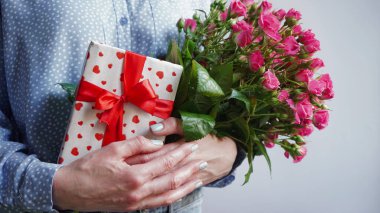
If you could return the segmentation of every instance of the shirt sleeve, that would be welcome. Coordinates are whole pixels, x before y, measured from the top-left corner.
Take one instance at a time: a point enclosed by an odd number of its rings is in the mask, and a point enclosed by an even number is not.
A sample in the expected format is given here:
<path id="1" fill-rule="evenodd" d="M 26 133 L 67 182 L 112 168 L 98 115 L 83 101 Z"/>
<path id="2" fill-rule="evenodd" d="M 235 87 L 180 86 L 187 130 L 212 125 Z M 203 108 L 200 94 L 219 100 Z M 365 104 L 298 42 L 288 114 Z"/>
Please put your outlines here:
<path id="1" fill-rule="evenodd" d="M 245 158 L 246 157 L 246 153 L 243 148 L 236 144 L 237 148 L 237 154 L 234 163 L 230 172 L 229 173 L 229 174 L 222 178 L 208 184 L 205 186 L 207 187 L 222 188 L 227 186 L 232 183 L 235 179 L 235 172 L 236 168 L 240 166 Z"/>
<path id="2" fill-rule="evenodd" d="M 23 211 L 55 212 L 52 201 L 52 183 L 53 177 L 60 165 L 42 162 L 34 155 L 28 154 L 28 146 L 17 140 L 17 128 L 15 128 L 15 123 L 12 116 L 12 112 L 7 91 L 6 73 L 4 67 L 4 49 L 2 23 L 2 14 L 0 9 L 0 205 L 8 209 L 19 209 Z"/>

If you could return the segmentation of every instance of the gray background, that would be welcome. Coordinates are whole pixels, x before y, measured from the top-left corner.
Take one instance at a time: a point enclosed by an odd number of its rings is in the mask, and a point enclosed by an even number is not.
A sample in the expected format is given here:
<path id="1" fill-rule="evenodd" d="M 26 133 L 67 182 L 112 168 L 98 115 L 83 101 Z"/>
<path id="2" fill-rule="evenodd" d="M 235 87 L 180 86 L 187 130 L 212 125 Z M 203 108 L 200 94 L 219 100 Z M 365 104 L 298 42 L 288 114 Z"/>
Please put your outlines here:
<path id="1" fill-rule="evenodd" d="M 223 189 L 206 189 L 203 211 L 207 213 L 241 212 L 292 213 L 380 213 L 380 171 L 379 166 L 380 144 L 380 112 L 379 108 L 380 100 L 379 89 L 380 71 L 380 12 L 380 0 L 364 0 L 360 1 L 346 0 L 272 0 L 274 7 L 289 9 L 293 7 L 301 11 L 303 15 L 303 28 L 312 28 L 321 42 L 322 51 L 317 55 L 325 60 L 326 67 L 322 71 L 329 72 L 333 78 L 336 95 L 335 99 L 327 104 L 332 108 L 330 126 L 322 132 L 316 131 L 310 139 L 308 156 L 299 164 L 294 164 L 283 157 L 283 152 L 276 148 L 270 151 L 273 167 L 272 179 L 270 175 L 265 160 L 258 157 L 254 162 L 254 173 L 250 183 L 243 187 L 241 186 L 247 167 L 246 163 L 237 169 L 237 180 L 231 185 Z"/>

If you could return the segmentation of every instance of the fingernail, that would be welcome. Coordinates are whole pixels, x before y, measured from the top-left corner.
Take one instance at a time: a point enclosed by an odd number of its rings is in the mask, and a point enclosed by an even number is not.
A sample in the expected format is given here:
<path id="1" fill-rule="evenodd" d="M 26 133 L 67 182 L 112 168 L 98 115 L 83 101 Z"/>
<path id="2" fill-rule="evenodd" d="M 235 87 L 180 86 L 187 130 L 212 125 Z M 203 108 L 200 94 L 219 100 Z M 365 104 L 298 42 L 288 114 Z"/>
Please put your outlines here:
<path id="1" fill-rule="evenodd" d="M 163 130 L 164 129 L 164 125 L 162 123 L 158 123 L 156 124 L 150 126 L 150 127 L 153 132 L 158 132 Z"/>
<path id="2" fill-rule="evenodd" d="M 163 141 L 159 140 L 151 140 L 151 141 L 154 145 L 161 146 L 163 145 Z"/>
<path id="3" fill-rule="evenodd" d="M 196 184 L 196 188 L 198 188 L 202 186 L 203 185 L 202 181 L 198 181 Z"/>
<path id="4" fill-rule="evenodd" d="M 207 162 L 203 162 L 199 165 L 199 169 L 202 170 L 206 169 L 208 165 L 208 163 Z"/>
<path id="5" fill-rule="evenodd" d="M 198 144 L 194 144 L 191 148 L 192 152 L 196 151 L 199 147 L 199 145 Z"/>

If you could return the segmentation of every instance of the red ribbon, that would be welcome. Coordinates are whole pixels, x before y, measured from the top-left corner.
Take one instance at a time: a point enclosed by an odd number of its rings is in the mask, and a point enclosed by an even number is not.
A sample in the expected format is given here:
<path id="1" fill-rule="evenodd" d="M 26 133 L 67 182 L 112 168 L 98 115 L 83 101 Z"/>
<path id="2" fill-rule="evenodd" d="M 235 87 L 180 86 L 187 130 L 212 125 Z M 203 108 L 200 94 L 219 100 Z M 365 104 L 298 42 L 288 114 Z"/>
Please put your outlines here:
<path id="1" fill-rule="evenodd" d="M 122 133 L 123 117 L 123 105 L 128 102 L 133 104 L 150 114 L 164 119 L 169 118 L 173 107 L 173 101 L 159 99 L 152 87 L 148 79 L 139 82 L 143 69 L 145 63 L 146 57 L 138 54 L 126 51 L 124 58 L 124 61 L 122 77 L 123 78 L 122 82 L 123 94 L 119 96 L 82 79 L 78 91 L 76 101 L 95 102 L 95 109 L 102 110 L 104 111 L 100 118 L 100 123 L 105 123 L 106 125 L 102 146 L 105 146 L 113 142 L 127 139 Z"/>

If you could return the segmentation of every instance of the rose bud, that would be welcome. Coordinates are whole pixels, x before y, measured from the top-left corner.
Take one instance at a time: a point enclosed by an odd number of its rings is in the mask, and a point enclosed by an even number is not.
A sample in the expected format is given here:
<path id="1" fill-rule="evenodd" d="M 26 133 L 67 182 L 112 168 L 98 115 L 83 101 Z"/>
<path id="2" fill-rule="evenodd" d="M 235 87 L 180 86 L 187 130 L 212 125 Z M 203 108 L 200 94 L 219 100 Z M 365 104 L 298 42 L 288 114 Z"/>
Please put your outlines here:
<path id="1" fill-rule="evenodd" d="M 286 12 L 285 10 L 281 9 L 277 11 L 273 14 L 278 18 L 279 21 L 281 21 L 285 18 Z"/>
<path id="2" fill-rule="evenodd" d="M 192 32 L 194 32 L 197 26 L 197 24 L 196 20 L 192 19 L 185 19 L 184 28 L 185 31 L 189 30 L 188 29 Z"/>
<path id="3" fill-rule="evenodd" d="M 323 92 L 326 88 L 326 82 L 319 80 L 311 80 L 308 84 L 308 91 L 312 94 L 319 96 L 321 96 Z"/>
<path id="4" fill-rule="evenodd" d="M 313 122 L 314 126 L 321 130 L 328 126 L 329 118 L 329 112 L 326 110 L 319 110 L 314 113 Z"/>
<path id="5" fill-rule="evenodd" d="M 280 83 L 275 74 L 270 71 L 268 71 L 264 73 L 263 77 L 264 79 L 262 83 L 263 83 L 264 88 L 271 91 L 271 90 L 275 90 L 279 88 L 280 84 Z"/>
<path id="6" fill-rule="evenodd" d="M 290 36 L 286 38 L 285 38 L 280 46 L 280 48 L 284 50 L 287 55 L 296 55 L 300 50 L 300 46 L 296 40 L 294 36 Z"/>
<path id="7" fill-rule="evenodd" d="M 310 68 L 315 72 L 316 71 L 321 68 L 325 66 L 323 60 L 322 60 L 318 58 L 315 58 L 311 60 Z"/>
<path id="8" fill-rule="evenodd" d="M 247 9 L 245 5 L 239 0 L 232 0 L 230 4 L 230 12 L 231 16 L 236 17 L 244 16 L 245 17 L 247 13 Z"/>
<path id="9" fill-rule="evenodd" d="M 323 74 L 319 79 L 319 80 L 324 82 L 326 83 L 326 87 L 324 91 L 322 92 L 322 96 L 320 98 L 324 100 L 331 99 L 334 97 L 333 84 L 329 75 L 330 74 Z"/>
<path id="10" fill-rule="evenodd" d="M 295 79 L 298 81 L 307 83 L 308 82 L 310 81 L 314 74 L 311 70 L 305 69 L 306 70 L 302 70 L 295 75 Z"/>
<path id="11" fill-rule="evenodd" d="M 282 90 L 279 92 L 278 99 L 280 102 L 285 102 L 289 97 L 289 92 L 286 90 Z"/>
<path id="12" fill-rule="evenodd" d="M 292 9 L 289 10 L 286 15 L 286 18 L 293 19 L 297 20 L 298 21 L 300 20 L 302 16 L 300 12 L 292 8 Z"/>
<path id="13" fill-rule="evenodd" d="M 300 162 L 305 157 L 307 153 L 307 148 L 304 146 L 299 146 L 297 151 L 299 155 L 292 156 L 293 158 L 293 162 L 296 163 Z"/>
<path id="14" fill-rule="evenodd" d="M 249 66 L 251 70 L 255 72 L 259 70 L 264 64 L 265 62 L 260 50 L 258 50 L 249 55 Z"/>

